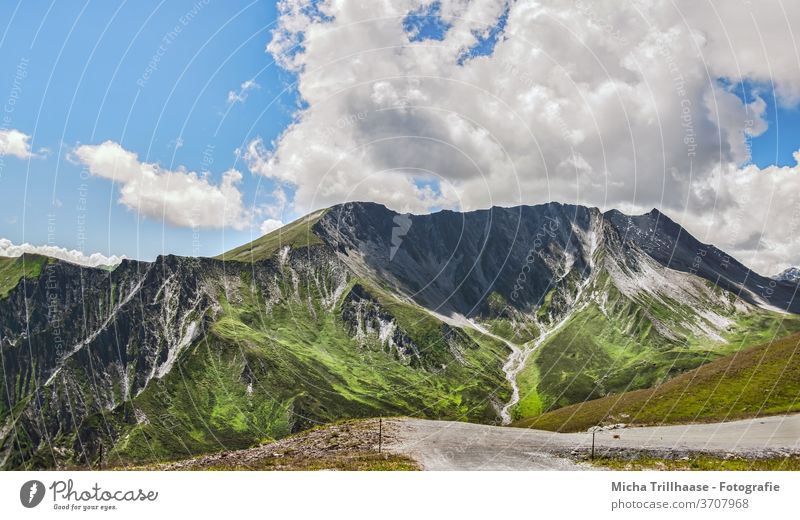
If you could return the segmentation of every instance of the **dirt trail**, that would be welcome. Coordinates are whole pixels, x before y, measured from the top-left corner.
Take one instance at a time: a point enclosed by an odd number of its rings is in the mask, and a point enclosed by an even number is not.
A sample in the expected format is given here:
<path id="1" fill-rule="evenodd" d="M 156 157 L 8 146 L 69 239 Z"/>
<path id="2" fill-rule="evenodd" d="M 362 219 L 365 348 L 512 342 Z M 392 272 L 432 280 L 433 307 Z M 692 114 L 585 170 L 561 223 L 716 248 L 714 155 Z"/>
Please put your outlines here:
<path id="1" fill-rule="evenodd" d="M 550 445 L 557 438 L 558 434 L 516 428 L 457 422 L 410 419 L 394 420 L 396 440 L 388 448 L 394 452 L 409 456 L 415 460 L 426 470 L 589 470 L 591 466 L 576 463 L 566 457 L 555 455 Z"/>
<path id="2" fill-rule="evenodd" d="M 592 433 L 570 433 L 564 434 L 544 431 L 456 422 L 409 419 L 392 420 L 396 437 L 389 447 L 393 452 L 407 455 L 418 461 L 427 470 L 583 470 L 592 468 L 567 458 L 587 453 L 591 446 Z M 768 457 L 800 453 L 800 414 L 721 423 L 613 429 L 597 432 L 595 441 L 598 454 L 644 452 L 667 458 L 677 458 L 695 453 L 731 454 L 748 457 Z"/>

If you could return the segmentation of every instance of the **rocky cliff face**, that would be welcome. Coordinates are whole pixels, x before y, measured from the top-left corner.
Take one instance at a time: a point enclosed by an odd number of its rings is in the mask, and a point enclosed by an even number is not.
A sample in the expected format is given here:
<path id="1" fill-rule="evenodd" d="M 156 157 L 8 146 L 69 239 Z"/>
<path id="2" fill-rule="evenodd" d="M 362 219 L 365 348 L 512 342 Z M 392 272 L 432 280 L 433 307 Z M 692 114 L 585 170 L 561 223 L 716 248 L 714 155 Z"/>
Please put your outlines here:
<path id="1" fill-rule="evenodd" d="M 627 216 L 617 211 L 613 210 L 605 214 L 625 240 L 645 252 L 659 264 L 670 269 L 700 277 L 750 303 L 760 306 L 767 305 L 779 311 L 795 313 L 800 312 L 800 300 L 795 299 L 794 288 L 784 280 L 775 281 L 752 271 L 734 258 L 710 244 L 703 244 L 665 215 L 655 210 L 640 216 Z"/>
<path id="2" fill-rule="evenodd" d="M 524 311 L 540 306 L 549 290 L 559 281 L 572 276 L 583 280 L 604 267 L 601 261 L 606 260 L 633 272 L 638 270 L 642 252 L 659 268 L 666 268 L 704 279 L 754 305 L 769 305 L 784 311 L 799 313 L 800 304 L 793 299 L 794 289 L 787 283 L 776 283 L 753 272 L 714 246 L 700 242 L 666 216 L 656 210 L 640 216 L 627 216 L 615 210 L 603 214 L 598 209 L 555 203 L 459 213 L 444 211 L 429 215 L 399 215 L 378 204 L 356 203 L 333 207 L 315 226 L 316 233 L 337 249 L 350 267 L 394 286 L 427 308 L 449 313 L 456 312 L 467 316 L 485 313 L 488 308 L 487 296 L 493 292 L 509 296 L 513 307 Z"/>
<path id="3" fill-rule="evenodd" d="M 446 400 L 428 408 L 432 414 L 490 420 L 503 392 L 502 345 L 474 339 L 376 291 L 364 288 L 326 245 L 311 248 L 281 250 L 270 259 L 252 264 L 202 258 L 160 257 L 153 263 L 125 261 L 112 271 L 82 267 L 59 261 L 50 261 L 37 277 L 23 278 L 1 302 L 0 334 L 5 392 L 0 403 L 0 463 L 4 467 L 48 467 L 61 464 L 99 464 L 101 451 L 118 461 L 163 458 L 230 447 L 240 447 L 341 417 L 395 413 L 426 413 L 425 394 Z M 485 375 L 469 376 L 478 361 L 460 351 L 489 356 Z M 467 384 L 483 383 L 481 390 L 462 388 Z M 376 398 L 377 390 L 394 395 Z"/>
<path id="4" fill-rule="evenodd" d="M 334 207 L 314 227 L 325 241 L 334 245 L 350 268 L 392 286 L 425 307 L 443 314 L 457 313 L 466 316 L 480 315 L 488 310 L 487 298 L 493 291 L 508 296 L 514 309 L 528 310 L 541 304 L 550 287 L 566 274 L 574 272 L 580 278 L 590 276 L 592 258 L 602 229 L 602 215 L 595 209 L 555 204 L 539 207 L 500 208 L 464 213 L 445 211 L 430 215 L 399 215 L 379 205 L 360 203 Z"/>
<path id="5" fill-rule="evenodd" d="M 762 278 L 712 246 L 702 244 L 658 211 L 634 217 L 577 206 L 554 204 L 459 213 L 445 211 L 430 215 L 401 215 L 374 203 L 340 205 L 277 231 L 220 259 L 163 256 L 152 263 L 125 261 L 112 270 L 86 268 L 55 260 L 40 261 L 36 269 L 0 266 L 5 274 L 0 299 L 0 343 L 4 392 L 0 399 L 0 467 L 16 468 L 99 463 L 101 451 L 110 463 L 167 458 L 248 445 L 337 418 L 397 414 L 494 422 L 629 388 L 643 387 L 764 337 L 800 328 L 792 314 L 798 312 L 792 283 Z"/>
<path id="6" fill-rule="evenodd" d="M 14 289 L 2 303 L 0 330 L 3 360 L 4 410 L 10 410 L 3 430 L 6 434 L 3 457 L 13 459 L 22 445 L 38 448 L 60 436 L 77 431 L 86 417 L 99 410 L 112 410 L 140 394 L 151 381 L 167 374 L 183 351 L 206 332 L 220 312 L 216 294 L 245 267 L 239 265 L 223 266 L 207 259 L 166 256 L 153 263 L 125 261 L 112 271 L 82 267 L 60 261 L 48 262 L 38 278 L 26 280 Z"/>
<path id="7" fill-rule="evenodd" d="M 761 338 L 788 333 L 798 326 L 794 315 L 800 310 L 792 284 L 762 277 L 712 245 L 703 244 L 663 214 L 655 210 L 639 216 L 557 203 L 459 213 L 445 211 L 430 215 L 400 215 L 376 204 L 357 203 L 334 207 L 313 224 L 314 233 L 333 248 L 350 270 L 454 324 L 491 333 L 508 342 L 511 352 L 505 373 L 520 403 L 512 402 L 508 413 L 524 415 L 608 393 L 650 386 L 666 378 Z"/>

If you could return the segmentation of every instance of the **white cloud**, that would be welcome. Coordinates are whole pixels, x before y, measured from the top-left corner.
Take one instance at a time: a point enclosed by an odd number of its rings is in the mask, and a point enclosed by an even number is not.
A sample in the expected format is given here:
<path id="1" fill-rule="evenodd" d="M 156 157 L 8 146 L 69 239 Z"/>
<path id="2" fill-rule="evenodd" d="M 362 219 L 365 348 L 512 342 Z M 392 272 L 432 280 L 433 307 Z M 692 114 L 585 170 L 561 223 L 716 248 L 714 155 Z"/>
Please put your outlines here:
<path id="1" fill-rule="evenodd" d="M 280 220 L 274 219 L 266 219 L 261 223 L 260 228 L 262 235 L 265 235 L 283 226 L 283 224 Z"/>
<path id="2" fill-rule="evenodd" d="M 8 239 L 0 238 L 0 256 L 7 257 L 18 257 L 25 253 L 31 253 L 43 255 L 82 265 L 93 267 L 104 266 L 114 266 L 118 264 L 127 257 L 118 255 L 106 256 L 96 252 L 88 256 L 77 250 L 67 250 L 66 248 L 47 245 L 37 246 L 26 243 L 19 245 L 15 245 Z"/>
<path id="3" fill-rule="evenodd" d="M 260 88 L 260 85 L 253 79 L 249 79 L 242 83 L 239 90 L 237 91 L 232 90 L 228 92 L 227 102 L 230 105 L 238 102 L 243 103 L 247 98 L 250 91 Z"/>
<path id="4" fill-rule="evenodd" d="M 410 42 L 402 18 L 430 0 L 379 0 L 364 2 L 282 0 L 280 21 L 267 48 L 280 65 L 296 74 L 303 107 L 275 144 L 253 139 L 241 154 L 251 171 L 292 187 L 290 205 L 298 214 L 351 199 L 376 200 L 398 210 L 423 212 L 445 206 L 467 209 L 555 200 L 638 211 L 657 206 L 694 230 L 707 242 L 741 244 L 747 241 L 727 238 L 720 229 L 696 225 L 747 208 L 755 211 L 774 200 L 760 183 L 768 178 L 793 178 L 789 172 L 769 171 L 763 179 L 740 167 L 749 156 L 748 139 L 766 130 L 764 99 L 775 89 L 780 103 L 790 105 L 800 100 L 800 70 L 789 20 L 800 20 L 800 4 L 770 0 L 758 3 L 673 1 L 509 2 L 506 25 L 490 55 L 458 60 L 497 24 L 506 5 L 496 0 L 442 0 L 440 12 L 449 28 L 441 41 Z M 761 243 L 778 243 L 789 222 L 777 212 Z M 761 85 L 746 105 L 732 90 L 741 80 Z M 747 199 L 735 183 L 743 177 L 759 190 Z M 800 243 L 785 250 L 787 261 L 800 262 Z M 766 270 L 778 260 L 761 255 L 753 262 Z M 733 244 L 731 253 L 742 257 L 750 252 Z M 790 203 L 796 203 L 796 192 L 783 192 Z"/>
<path id="5" fill-rule="evenodd" d="M 705 212 L 697 211 L 675 215 L 689 231 L 707 242 L 711 242 L 762 274 L 773 275 L 798 262 L 798 252 L 800 248 L 800 205 L 796 196 L 800 191 L 800 166 L 796 164 L 792 166 L 760 168 L 753 165 L 737 167 L 729 163 L 717 167 L 704 182 L 696 184 L 695 189 L 699 192 L 705 191 L 713 195 L 708 198 L 734 202 L 713 208 L 713 199 Z M 800 161 L 800 153 L 795 153 L 795 159 Z"/>
<path id="6" fill-rule="evenodd" d="M 21 159 L 28 159 L 34 156 L 30 147 L 30 136 L 16 129 L 0 129 L 0 156 L 4 156 L 11 155 Z"/>
<path id="7" fill-rule="evenodd" d="M 120 203 L 144 216 L 163 221 L 176 226 L 215 228 L 230 227 L 241 230 L 249 226 L 250 216 L 243 204 L 242 195 L 237 186 L 243 178 L 239 171 L 232 169 L 224 172 L 220 184 L 214 184 L 206 173 L 199 173 L 180 168 L 176 170 L 167 170 L 154 163 L 141 162 L 136 154 L 111 141 L 96 145 L 81 145 L 74 152 L 74 158 L 86 166 L 91 174 L 112 180 L 120 186 Z"/>

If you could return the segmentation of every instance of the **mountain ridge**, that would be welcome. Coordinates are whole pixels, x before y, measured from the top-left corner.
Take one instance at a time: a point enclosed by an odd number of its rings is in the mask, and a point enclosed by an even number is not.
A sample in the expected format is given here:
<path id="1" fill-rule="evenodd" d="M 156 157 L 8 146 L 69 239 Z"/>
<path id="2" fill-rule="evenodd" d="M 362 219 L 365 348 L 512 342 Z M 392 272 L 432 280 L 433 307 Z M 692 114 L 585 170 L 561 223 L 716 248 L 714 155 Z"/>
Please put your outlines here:
<path id="1" fill-rule="evenodd" d="M 521 218 L 526 211 L 536 211 L 551 208 L 570 208 L 575 212 L 584 211 L 609 218 L 620 231 L 625 223 L 628 230 L 638 228 L 640 232 L 645 224 L 655 225 L 654 232 L 663 231 L 665 224 L 673 230 L 677 230 L 681 240 L 685 239 L 685 243 L 676 242 L 669 255 L 658 257 L 660 262 L 670 268 L 677 270 L 690 270 L 692 262 L 685 258 L 675 258 L 675 247 L 682 246 L 695 248 L 695 257 L 702 256 L 704 260 L 709 254 L 720 258 L 719 265 L 731 265 L 736 271 L 733 280 L 714 278 L 714 275 L 704 271 L 697 273 L 716 284 L 722 283 L 735 289 L 735 285 L 748 284 L 749 277 L 755 278 L 759 289 L 767 288 L 771 279 L 752 270 L 734 258 L 728 255 L 712 244 L 700 242 L 666 214 L 655 208 L 640 215 L 628 215 L 617 209 L 602 211 L 596 207 L 568 204 L 554 201 L 535 205 L 499 206 L 462 212 L 445 209 L 431 213 L 419 214 L 399 213 L 388 208 L 383 204 L 372 202 L 352 202 L 335 205 L 309 214 L 250 243 L 245 244 L 215 257 L 222 259 L 231 256 L 231 252 L 245 250 L 252 244 L 257 243 L 267 237 L 278 237 L 301 222 L 308 222 L 308 233 L 313 233 L 313 229 L 325 215 L 347 213 L 346 208 L 352 207 L 379 208 L 381 212 L 396 217 L 405 215 L 412 219 L 437 218 L 437 215 L 458 216 L 464 218 L 502 212 L 519 212 Z M 651 251 L 658 251 L 653 246 L 659 245 L 655 236 L 639 237 L 638 244 Z M 800 311 L 793 298 L 784 298 L 775 306 L 783 310 Z M 758 296 L 758 292 L 748 287 L 753 296 Z M 291 236 L 286 244 L 291 245 Z"/>
<path id="2" fill-rule="evenodd" d="M 126 259 L 111 271 L 48 260 L 32 271 L 20 270 L 17 260 L 1 260 L 9 269 L 8 293 L 0 298 L 0 339 L 6 395 L 0 398 L 0 466 L 23 468 L 95 463 L 102 452 L 123 461 L 159 460 L 251 445 L 335 419 L 393 414 L 499 423 L 627 389 L 645 388 L 771 335 L 785 335 L 800 329 L 797 315 L 774 312 L 770 305 L 784 303 L 792 314 L 798 308 L 788 296 L 795 287 L 777 282 L 769 299 L 759 299 L 760 275 L 748 275 L 735 259 L 724 263 L 721 250 L 707 248 L 698 270 L 690 253 L 700 243 L 676 224 L 653 212 L 635 217 L 558 203 L 461 213 L 444 211 L 428 215 L 399 214 L 375 203 L 353 203 L 321 210 L 213 259 L 160 255 L 153 263 Z M 54 300 L 57 320 L 49 310 Z"/>

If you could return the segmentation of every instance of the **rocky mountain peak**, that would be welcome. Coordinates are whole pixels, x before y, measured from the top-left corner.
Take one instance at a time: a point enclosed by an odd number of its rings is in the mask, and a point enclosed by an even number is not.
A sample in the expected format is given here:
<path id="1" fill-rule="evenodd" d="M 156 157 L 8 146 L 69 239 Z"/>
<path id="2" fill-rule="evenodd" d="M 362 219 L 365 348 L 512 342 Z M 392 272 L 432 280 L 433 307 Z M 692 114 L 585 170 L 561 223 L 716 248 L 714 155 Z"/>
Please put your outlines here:
<path id="1" fill-rule="evenodd" d="M 796 284 L 800 281 L 800 267 L 789 267 L 780 273 L 772 277 L 774 280 Z"/>

